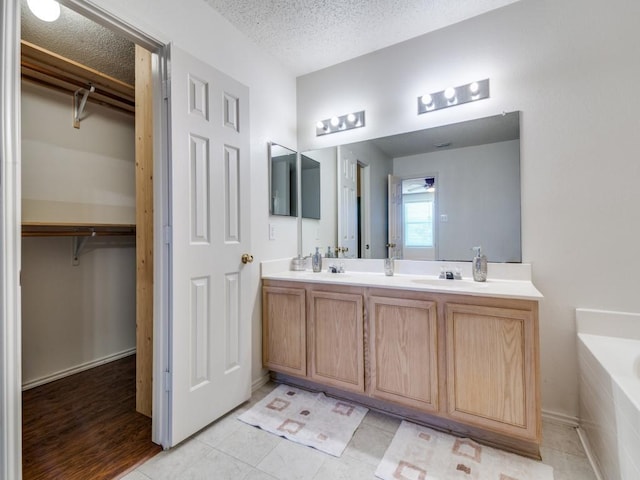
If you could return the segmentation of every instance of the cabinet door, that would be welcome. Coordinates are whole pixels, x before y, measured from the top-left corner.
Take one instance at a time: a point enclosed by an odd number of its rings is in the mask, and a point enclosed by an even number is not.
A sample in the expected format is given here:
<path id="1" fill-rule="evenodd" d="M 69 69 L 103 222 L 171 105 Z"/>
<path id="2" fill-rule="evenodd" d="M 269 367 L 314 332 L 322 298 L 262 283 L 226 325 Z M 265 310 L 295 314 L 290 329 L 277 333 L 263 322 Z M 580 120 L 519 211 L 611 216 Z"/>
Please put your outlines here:
<path id="1" fill-rule="evenodd" d="M 305 289 L 263 286 L 263 360 L 264 366 L 272 370 L 297 375 L 306 376 L 307 371 L 306 364 L 306 330 L 305 307 Z"/>
<path id="2" fill-rule="evenodd" d="M 325 384 L 358 392 L 364 392 L 363 303 L 362 295 L 320 291 L 311 291 L 310 317 L 311 379 Z"/>
<path id="3" fill-rule="evenodd" d="M 448 395 L 448 414 L 455 419 L 503 433 L 528 438 L 538 438 L 538 429 L 536 367 L 536 348 L 534 340 L 536 331 L 535 319 L 532 311 L 507 308 L 454 304 L 446 304 L 446 332 Z"/>
<path id="4" fill-rule="evenodd" d="M 437 319 L 435 302 L 411 299 L 402 299 L 374 296 L 369 300 L 371 368 L 371 395 L 425 411 L 436 411 L 438 407 L 438 376 Z"/>

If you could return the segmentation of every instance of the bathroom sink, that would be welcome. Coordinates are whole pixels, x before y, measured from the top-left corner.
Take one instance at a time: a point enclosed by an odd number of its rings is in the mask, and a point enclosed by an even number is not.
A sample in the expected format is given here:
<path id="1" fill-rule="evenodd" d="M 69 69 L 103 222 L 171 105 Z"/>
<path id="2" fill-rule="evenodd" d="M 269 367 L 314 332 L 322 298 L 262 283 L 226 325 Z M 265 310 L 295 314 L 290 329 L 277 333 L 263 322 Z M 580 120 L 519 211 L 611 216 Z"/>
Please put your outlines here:
<path id="1" fill-rule="evenodd" d="M 413 279 L 412 282 L 424 285 L 428 285 L 438 287 L 450 287 L 454 288 L 459 287 L 463 287 L 467 288 L 472 286 L 475 287 L 480 287 L 487 284 L 480 282 L 476 282 L 472 280 L 463 279 L 461 280 L 454 280 L 435 278 L 422 278 L 418 279 Z"/>
<path id="2" fill-rule="evenodd" d="M 325 270 L 318 272 L 313 272 L 308 270 L 299 273 L 303 276 L 320 279 L 329 278 L 344 278 L 350 276 L 344 273 L 332 273 Z"/>

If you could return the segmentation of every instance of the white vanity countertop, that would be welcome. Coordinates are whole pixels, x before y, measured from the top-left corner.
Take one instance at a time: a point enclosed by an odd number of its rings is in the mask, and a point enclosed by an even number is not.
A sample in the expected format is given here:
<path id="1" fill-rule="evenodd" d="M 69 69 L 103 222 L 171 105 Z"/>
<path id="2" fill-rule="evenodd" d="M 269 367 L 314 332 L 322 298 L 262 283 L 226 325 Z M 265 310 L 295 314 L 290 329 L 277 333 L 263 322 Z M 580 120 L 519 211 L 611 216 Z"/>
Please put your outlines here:
<path id="1" fill-rule="evenodd" d="M 427 275 L 400 273 L 396 273 L 392 276 L 387 276 L 380 272 L 346 270 L 346 273 L 330 273 L 325 270 L 317 273 L 310 270 L 301 271 L 281 270 L 276 270 L 273 265 L 267 266 L 263 264 L 262 279 L 335 284 L 408 290 L 493 297 L 539 300 L 544 296 L 538 291 L 530 280 L 522 279 L 497 279 L 489 277 L 486 282 L 475 282 L 463 269 L 463 280 L 451 280 L 439 279 L 437 275 Z"/>

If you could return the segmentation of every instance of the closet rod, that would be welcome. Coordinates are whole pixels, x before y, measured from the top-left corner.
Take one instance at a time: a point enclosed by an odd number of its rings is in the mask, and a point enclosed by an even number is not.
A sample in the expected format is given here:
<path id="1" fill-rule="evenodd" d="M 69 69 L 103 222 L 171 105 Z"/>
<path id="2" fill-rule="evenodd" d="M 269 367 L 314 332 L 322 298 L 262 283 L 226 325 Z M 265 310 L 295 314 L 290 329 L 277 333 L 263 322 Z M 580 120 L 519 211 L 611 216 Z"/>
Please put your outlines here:
<path id="1" fill-rule="evenodd" d="M 135 236 L 136 232 L 135 231 L 119 232 L 111 232 L 105 231 L 101 232 L 97 231 L 93 232 L 87 231 L 73 232 L 69 231 L 49 232 L 45 232 L 23 231 L 22 234 L 23 237 L 64 237 L 95 236 Z"/>
<path id="2" fill-rule="evenodd" d="M 135 224 L 100 224 L 96 225 L 84 224 L 80 225 L 66 224 L 51 224 L 38 223 L 34 224 L 22 224 L 22 237 L 80 237 L 103 236 L 135 236 L 136 232 L 136 228 Z"/>

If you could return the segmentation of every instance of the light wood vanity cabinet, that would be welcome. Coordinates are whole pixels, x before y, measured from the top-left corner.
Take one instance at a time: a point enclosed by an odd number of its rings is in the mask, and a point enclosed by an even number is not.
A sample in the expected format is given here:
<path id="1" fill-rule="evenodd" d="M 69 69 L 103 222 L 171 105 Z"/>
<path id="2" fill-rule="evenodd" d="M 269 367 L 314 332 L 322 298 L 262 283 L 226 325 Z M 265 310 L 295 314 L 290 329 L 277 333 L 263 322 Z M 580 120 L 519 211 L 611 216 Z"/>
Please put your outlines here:
<path id="1" fill-rule="evenodd" d="M 438 411 L 438 348 L 436 302 L 430 301 L 394 298 L 387 296 L 370 296 L 369 301 L 369 320 L 370 338 L 369 343 L 371 367 L 370 375 L 372 396 L 427 411 Z"/>
<path id="2" fill-rule="evenodd" d="M 361 294 L 340 293 L 336 292 L 310 290 L 309 326 L 310 378 L 315 381 L 341 388 L 358 392 L 364 392 L 364 367 L 363 298 Z"/>
<path id="3" fill-rule="evenodd" d="M 306 350 L 306 323 L 305 300 L 306 292 L 304 288 L 295 288 L 271 286 L 264 286 L 262 293 L 263 323 L 263 362 L 264 366 L 276 371 L 303 376 L 307 375 Z"/>
<path id="4" fill-rule="evenodd" d="M 263 326 L 264 364 L 285 381 L 306 387 L 320 389 L 439 428 L 452 431 L 523 454 L 539 458 L 541 427 L 539 388 L 538 301 L 367 287 L 341 286 L 330 284 L 263 280 Z"/>
<path id="5" fill-rule="evenodd" d="M 447 392 L 447 414 L 453 418 L 466 423 L 525 438 L 535 438 L 538 434 L 537 404 L 537 325 L 535 308 L 521 309 L 505 307 L 447 303 L 445 307 L 446 319 L 446 359 L 448 387 Z"/>

